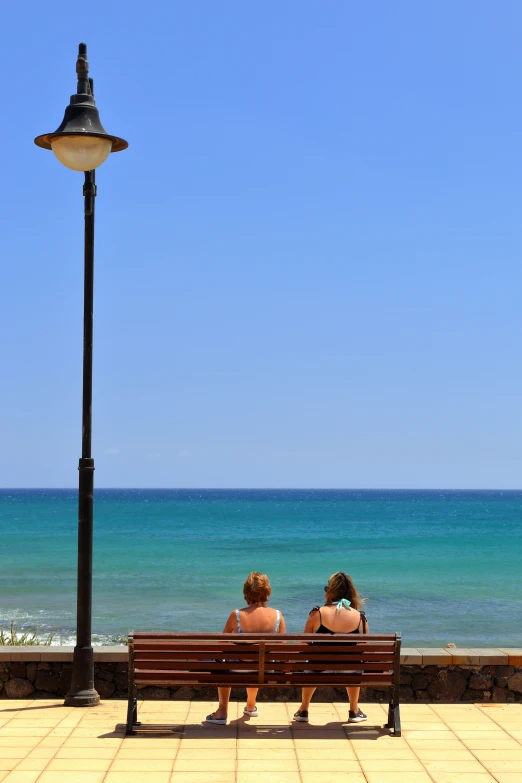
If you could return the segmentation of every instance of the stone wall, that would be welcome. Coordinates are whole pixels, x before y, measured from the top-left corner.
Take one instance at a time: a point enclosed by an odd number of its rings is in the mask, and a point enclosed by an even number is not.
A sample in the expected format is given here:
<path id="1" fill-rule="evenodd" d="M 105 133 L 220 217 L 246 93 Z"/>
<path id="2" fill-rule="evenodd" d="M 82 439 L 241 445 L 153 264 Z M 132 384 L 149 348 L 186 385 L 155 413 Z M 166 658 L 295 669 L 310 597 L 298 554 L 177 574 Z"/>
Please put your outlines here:
<path id="1" fill-rule="evenodd" d="M 420 663 L 412 663 L 413 654 L 404 654 L 401 669 L 401 700 L 405 702 L 522 702 L 522 662 L 519 655 L 508 655 L 504 658 L 484 655 L 485 659 L 503 660 L 500 664 L 480 665 L 481 655 L 469 656 L 475 663 L 454 664 L 451 654 L 447 659 L 438 652 L 430 656 L 445 663 L 429 663 L 430 653 L 425 651 Z M 51 648 L 32 654 L 30 649 L 4 652 L 10 648 L 0 648 L 0 699 L 60 698 L 66 694 L 70 686 L 72 670 L 72 649 Z M 95 686 L 102 699 L 127 698 L 127 655 L 125 647 L 111 653 L 111 648 L 95 648 Z M 139 697 L 144 699 L 211 700 L 216 699 L 216 689 L 212 687 L 193 688 L 186 686 L 175 688 L 162 688 L 150 686 L 138 691 Z M 266 687 L 260 691 L 259 700 L 298 701 L 300 697 L 299 689 Z M 324 687 L 317 690 L 314 701 L 346 701 L 346 690 L 337 688 Z M 363 690 L 362 701 L 388 701 L 388 692 L 368 688 Z M 232 690 L 232 698 L 244 699 L 244 689 L 237 688 Z"/>

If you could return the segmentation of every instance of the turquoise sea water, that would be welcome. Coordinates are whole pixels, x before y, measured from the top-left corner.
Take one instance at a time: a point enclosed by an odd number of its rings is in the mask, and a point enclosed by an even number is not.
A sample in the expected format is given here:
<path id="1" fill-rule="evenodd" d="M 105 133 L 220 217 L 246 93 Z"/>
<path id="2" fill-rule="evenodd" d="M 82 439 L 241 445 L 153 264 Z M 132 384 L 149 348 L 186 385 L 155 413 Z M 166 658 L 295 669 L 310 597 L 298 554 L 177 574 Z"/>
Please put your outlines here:
<path id="1" fill-rule="evenodd" d="M 93 619 L 93 629 L 98 643 L 129 630 L 220 631 L 229 611 L 242 604 L 242 583 L 251 569 L 268 573 L 273 587 L 272 605 L 283 610 L 289 631 L 302 631 L 309 609 L 323 600 L 323 586 L 331 572 L 341 569 L 350 573 L 367 602 L 367 611 L 372 632 L 402 632 L 405 645 L 520 646 L 522 642 L 521 550 L 522 538 L 522 491 L 473 491 L 187 490 L 96 490 Z M 16 618 L 21 625 L 37 624 L 44 630 L 56 627 L 64 640 L 73 637 L 75 621 L 77 494 L 72 490 L 0 490 L 0 620 Z"/>

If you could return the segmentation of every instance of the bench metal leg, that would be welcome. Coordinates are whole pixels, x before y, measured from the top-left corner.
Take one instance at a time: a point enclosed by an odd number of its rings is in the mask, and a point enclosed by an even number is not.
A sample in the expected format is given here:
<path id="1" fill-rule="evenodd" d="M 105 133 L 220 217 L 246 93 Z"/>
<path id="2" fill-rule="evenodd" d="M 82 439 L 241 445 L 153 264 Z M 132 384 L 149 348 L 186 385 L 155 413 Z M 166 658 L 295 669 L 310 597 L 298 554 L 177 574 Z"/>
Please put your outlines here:
<path id="1" fill-rule="evenodd" d="M 393 724 L 394 732 L 393 736 L 397 737 L 401 737 L 401 729 L 400 712 L 400 708 L 399 704 L 395 704 L 393 708 Z"/>
<path id="2" fill-rule="evenodd" d="M 126 730 L 126 735 L 131 735 L 137 733 L 132 729 L 137 725 L 141 725 L 137 720 L 137 700 L 133 693 L 129 694 L 128 703 L 127 717 Z"/>

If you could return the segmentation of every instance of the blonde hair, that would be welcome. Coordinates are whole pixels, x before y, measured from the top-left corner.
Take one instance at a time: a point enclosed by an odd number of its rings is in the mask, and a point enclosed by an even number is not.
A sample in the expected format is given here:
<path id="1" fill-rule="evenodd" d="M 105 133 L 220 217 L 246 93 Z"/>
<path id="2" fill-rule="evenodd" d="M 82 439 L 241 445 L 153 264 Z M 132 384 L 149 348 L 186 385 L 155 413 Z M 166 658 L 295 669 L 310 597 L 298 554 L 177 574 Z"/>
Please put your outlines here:
<path id="1" fill-rule="evenodd" d="M 365 599 L 361 598 L 350 576 L 344 572 L 339 571 L 331 575 L 328 580 L 327 591 L 327 599 L 333 603 L 344 598 L 348 599 L 352 607 L 356 609 L 362 608 Z"/>
<path id="2" fill-rule="evenodd" d="M 244 583 L 243 592 L 245 600 L 247 604 L 262 603 L 267 602 L 272 591 L 271 590 L 270 582 L 266 574 L 263 574 L 259 572 L 251 572 Z"/>

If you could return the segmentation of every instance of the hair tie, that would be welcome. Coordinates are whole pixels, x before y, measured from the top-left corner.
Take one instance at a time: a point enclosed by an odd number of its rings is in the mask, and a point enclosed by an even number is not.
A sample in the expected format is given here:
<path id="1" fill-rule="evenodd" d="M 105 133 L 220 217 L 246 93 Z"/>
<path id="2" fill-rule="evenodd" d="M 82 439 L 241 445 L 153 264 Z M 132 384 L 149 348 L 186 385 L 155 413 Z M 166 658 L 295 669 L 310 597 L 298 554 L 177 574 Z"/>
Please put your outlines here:
<path id="1" fill-rule="evenodd" d="M 337 611 L 341 611 L 343 607 L 343 605 L 346 609 L 350 608 L 351 603 L 348 599 L 342 598 L 336 605 L 336 609 Z"/>

